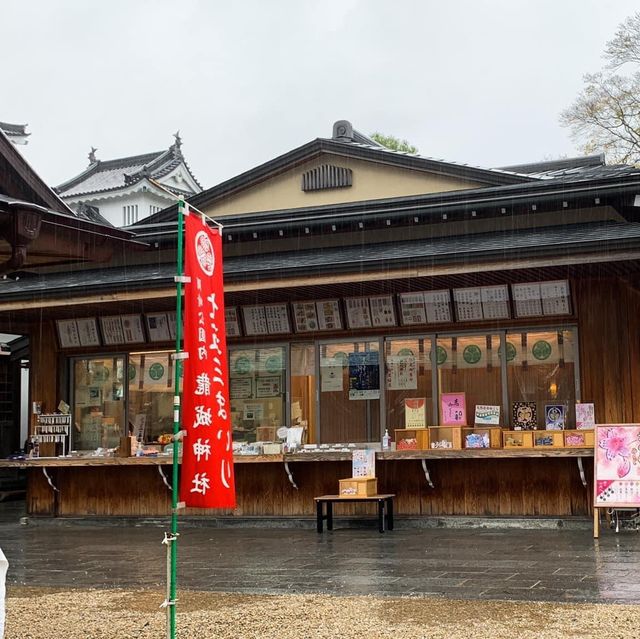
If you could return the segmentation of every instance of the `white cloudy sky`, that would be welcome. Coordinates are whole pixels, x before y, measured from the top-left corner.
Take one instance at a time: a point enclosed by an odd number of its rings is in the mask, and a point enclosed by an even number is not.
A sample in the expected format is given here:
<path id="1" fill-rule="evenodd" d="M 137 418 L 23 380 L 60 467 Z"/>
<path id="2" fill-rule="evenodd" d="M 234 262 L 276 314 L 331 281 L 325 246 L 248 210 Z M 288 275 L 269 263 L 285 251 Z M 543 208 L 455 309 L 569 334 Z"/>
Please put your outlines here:
<path id="1" fill-rule="evenodd" d="M 3 0 L 0 15 L 2 25 L 2 82 L 0 86 L 0 120 L 28 124 L 33 136 L 24 153 L 39 173 L 53 186 L 73 176 L 86 167 L 89 147 L 95 145 L 102 160 L 168 148 L 177 129 L 182 133 L 185 155 L 200 182 L 208 187 L 317 137 L 330 136 L 333 121 L 347 118 L 364 134 L 377 130 L 410 140 L 424 155 L 486 166 L 495 166 L 578 154 L 566 131 L 558 126 L 558 114 L 580 90 L 583 74 L 601 67 L 601 51 L 621 20 L 639 9 L 637 0 L 264 0 Z"/>

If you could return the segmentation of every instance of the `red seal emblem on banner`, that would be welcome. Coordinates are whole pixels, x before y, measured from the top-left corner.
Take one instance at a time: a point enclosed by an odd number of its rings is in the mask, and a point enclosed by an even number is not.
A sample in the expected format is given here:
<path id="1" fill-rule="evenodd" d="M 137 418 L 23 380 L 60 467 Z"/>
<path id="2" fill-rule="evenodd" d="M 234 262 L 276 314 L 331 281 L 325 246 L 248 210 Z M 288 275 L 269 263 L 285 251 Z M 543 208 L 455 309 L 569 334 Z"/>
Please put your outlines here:
<path id="1" fill-rule="evenodd" d="M 195 237 L 195 249 L 198 262 L 203 272 L 208 276 L 212 276 L 214 271 L 215 263 L 214 250 L 208 233 L 204 231 L 199 231 Z"/>

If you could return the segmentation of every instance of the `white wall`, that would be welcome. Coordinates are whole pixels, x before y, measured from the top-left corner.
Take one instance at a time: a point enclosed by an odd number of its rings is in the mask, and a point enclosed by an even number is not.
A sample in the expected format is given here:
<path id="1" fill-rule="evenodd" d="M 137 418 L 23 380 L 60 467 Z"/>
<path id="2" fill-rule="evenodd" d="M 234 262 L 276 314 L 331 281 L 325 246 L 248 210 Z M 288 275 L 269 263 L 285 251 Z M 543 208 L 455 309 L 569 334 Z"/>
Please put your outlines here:
<path id="1" fill-rule="evenodd" d="M 97 197 L 81 200 L 86 204 L 98 207 L 100 214 L 116 227 L 120 227 L 124 226 L 124 221 L 123 206 L 138 206 L 138 221 L 150 216 L 150 207 L 154 206 L 162 209 L 173 204 L 176 200 L 168 195 L 163 197 L 149 191 L 141 191 L 124 196 L 120 196 L 114 197 L 110 196 L 105 198 Z M 78 207 L 78 202 L 68 202 L 74 210 Z"/>

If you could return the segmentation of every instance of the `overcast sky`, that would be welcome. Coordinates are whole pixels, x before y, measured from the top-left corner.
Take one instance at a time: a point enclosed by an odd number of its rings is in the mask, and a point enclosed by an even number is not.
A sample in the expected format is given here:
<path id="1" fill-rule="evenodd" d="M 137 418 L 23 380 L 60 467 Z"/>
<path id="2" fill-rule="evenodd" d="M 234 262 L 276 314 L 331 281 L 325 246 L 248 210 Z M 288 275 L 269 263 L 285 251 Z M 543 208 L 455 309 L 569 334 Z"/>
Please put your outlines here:
<path id="1" fill-rule="evenodd" d="M 386 0 L 108 0 L 3 0 L 0 12 L 2 28 L 2 83 L 0 87 L 0 121 L 29 124 L 30 143 L 21 149 L 37 171 L 53 186 L 85 169 L 90 145 L 98 147 L 97 157 L 104 160 L 168 148 L 177 129 L 181 131 L 185 156 L 200 183 L 208 187 L 318 137 L 330 137 L 333 121 L 346 118 L 366 135 L 377 130 L 410 140 L 423 155 L 484 166 L 497 166 L 578 154 L 566 130 L 558 125 L 558 113 L 569 105 L 581 87 L 583 74 L 600 69 L 602 48 L 622 20 L 639 9 L 638 1 L 627 0 Z"/>

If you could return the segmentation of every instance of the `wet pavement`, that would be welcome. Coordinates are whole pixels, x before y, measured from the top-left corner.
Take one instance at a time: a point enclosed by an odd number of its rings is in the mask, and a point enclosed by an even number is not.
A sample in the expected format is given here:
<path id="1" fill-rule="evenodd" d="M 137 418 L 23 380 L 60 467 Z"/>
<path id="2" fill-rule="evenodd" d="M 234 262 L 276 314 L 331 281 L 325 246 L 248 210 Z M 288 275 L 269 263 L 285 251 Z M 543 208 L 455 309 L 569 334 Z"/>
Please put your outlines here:
<path id="1" fill-rule="evenodd" d="M 502 599 L 532 601 L 640 603 L 640 532 L 602 530 L 600 541 L 592 540 L 591 530 L 500 530 L 403 527 L 402 519 L 396 522 L 396 530 L 381 535 L 373 528 L 346 528 L 337 520 L 337 529 L 320 535 L 312 528 L 251 528 L 183 527 L 179 545 L 179 587 L 199 590 L 262 594 L 319 593 L 340 595 L 435 596 L 463 599 Z M 139 525 L 66 525 L 59 522 L 21 525 L 22 505 L 18 503 L 0 504 L 0 546 L 10 562 L 8 585 L 87 588 L 156 587 L 165 583 L 165 553 L 161 543 L 165 527 L 150 523 Z"/>

